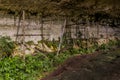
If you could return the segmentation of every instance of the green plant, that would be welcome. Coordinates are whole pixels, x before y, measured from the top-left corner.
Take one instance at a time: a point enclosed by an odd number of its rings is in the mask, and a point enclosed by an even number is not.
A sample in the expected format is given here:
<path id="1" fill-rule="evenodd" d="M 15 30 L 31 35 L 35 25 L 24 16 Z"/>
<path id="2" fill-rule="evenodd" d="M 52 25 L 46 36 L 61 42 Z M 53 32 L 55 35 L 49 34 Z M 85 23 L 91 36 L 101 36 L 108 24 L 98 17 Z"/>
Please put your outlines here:
<path id="1" fill-rule="evenodd" d="M 109 47 L 108 44 L 103 44 L 98 48 L 101 50 L 108 50 Z"/>
<path id="2" fill-rule="evenodd" d="M 79 51 L 79 49 L 74 48 L 70 48 L 70 54 L 72 55 L 81 53 Z"/>
<path id="3" fill-rule="evenodd" d="M 34 45 L 34 42 L 33 41 L 29 41 L 25 43 L 29 45 Z"/>
<path id="4" fill-rule="evenodd" d="M 66 52 L 59 54 L 59 55 L 54 57 L 53 60 L 53 65 L 56 66 L 60 65 L 62 63 L 71 56 L 70 53 L 67 53 Z"/>
<path id="5" fill-rule="evenodd" d="M 41 77 L 45 76 L 45 74 L 43 73 L 49 72 L 55 69 L 58 65 L 62 64 L 65 60 L 72 56 L 76 55 L 77 54 L 85 54 L 94 52 L 97 48 L 101 49 L 102 50 L 107 50 L 109 47 L 109 45 L 113 45 L 115 44 L 112 42 L 108 45 L 106 44 L 100 45 L 102 46 L 95 45 L 87 49 L 85 48 L 81 48 L 77 49 L 73 48 L 70 48 L 61 53 L 60 53 L 57 57 L 55 52 L 53 53 L 46 54 L 40 53 L 38 53 L 34 55 L 29 55 L 25 56 L 25 62 L 22 58 L 15 56 L 17 57 L 6 57 L 1 59 L 0 62 L 0 80 L 36 80 L 40 78 Z M 11 46 L 15 46 L 12 44 L 14 44 L 11 40 L 2 38 L 2 41 L 0 37 L 0 47 L 2 46 L 1 44 L 5 44 L 3 45 L 7 46 L 11 44 Z M 9 47 L 8 48 L 12 49 L 15 47 Z M 9 49 L 6 53 L 6 55 L 8 51 L 9 53 Z M 5 42 L 3 41 L 6 40 Z M 1 43 L 2 42 L 4 43 Z M 1 52 L 2 54 L 2 51 Z"/>
<path id="6" fill-rule="evenodd" d="M 11 55 L 15 47 L 15 46 L 14 42 L 9 38 L 11 37 L 1 37 L 0 40 L 0 57 L 7 57 Z"/>
<path id="7" fill-rule="evenodd" d="M 54 46 L 52 47 L 57 48 L 59 43 L 56 41 L 45 41 L 46 45 L 49 47 Z"/>
<path id="8" fill-rule="evenodd" d="M 48 59 L 50 58 L 47 58 L 40 54 L 38 54 L 34 56 L 26 56 L 25 61 L 21 58 L 19 57 L 12 57 L 14 58 L 10 57 L 7 57 L 1 60 L 0 63 L 0 78 L 4 80 L 37 80 L 37 79 L 40 75 L 41 77 L 43 73 L 46 72 L 50 71 L 52 68 L 53 67 L 52 64 L 51 60 Z"/>
<path id="9" fill-rule="evenodd" d="M 120 40 L 117 40 L 116 44 L 118 44 L 116 45 L 120 47 Z"/>

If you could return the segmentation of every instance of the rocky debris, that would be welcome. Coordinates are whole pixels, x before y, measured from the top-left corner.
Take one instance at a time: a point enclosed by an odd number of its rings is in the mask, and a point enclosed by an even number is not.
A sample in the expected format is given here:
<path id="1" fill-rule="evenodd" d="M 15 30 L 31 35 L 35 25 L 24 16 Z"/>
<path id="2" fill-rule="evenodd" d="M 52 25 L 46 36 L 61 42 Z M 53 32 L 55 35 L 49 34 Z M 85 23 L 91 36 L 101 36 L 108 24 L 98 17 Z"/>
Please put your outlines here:
<path id="1" fill-rule="evenodd" d="M 110 36 L 108 38 L 104 38 L 98 39 L 95 41 L 98 43 L 99 47 L 100 45 L 109 43 L 111 41 L 115 41 L 120 40 L 118 37 Z"/>
<path id="2" fill-rule="evenodd" d="M 54 47 L 51 45 L 48 46 L 47 43 L 42 42 L 44 43 L 40 42 L 36 44 L 35 43 L 30 41 L 31 42 L 26 43 L 24 46 L 24 51 L 25 55 L 29 55 L 41 52 L 48 52 L 46 53 L 56 52 L 57 51 L 57 47 Z M 99 39 L 91 40 L 93 39 L 87 40 L 82 40 L 82 41 L 78 43 L 73 45 L 73 48 L 78 49 L 81 47 L 86 48 L 86 47 L 89 48 L 93 46 L 95 41 L 96 43 L 97 41 L 98 46 L 101 46 L 102 44 L 106 44 L 110 42 L 111 41 L 115 41 L 119 39 L 113 36 L 112 36 L 108 38 L 106 38 L 102 39 L 104 38 Z M 14 50 L 13 56 L 20 55 L 20 56 L 24 55 L 21 48 L 22 44 L 18 44 L 20 45 L 16 45 L 16 48 Z"/>
<path id="3" fill-rule="evenodd" d="M 31 55 L 36 53 L 37 52 L 48 52 L 46 53 L 54 52 L 57 50 L 51 46 L 52 47 L 48 47 L 45 43 L 39 43 L 37 44 L 25 44 L 24 47 L 24 51 L 25 55 Z M 16 56 L 23 56 L 24 55 L 21 48 L 21 45 L 17 45 L 15 49 L 14 50 L 13 54 L 11 55 Z"/>
<path id="4" fill-rule="evenodd" d="M 98 45 L 106 44 L 110 41 L 107 39 L 98 39 L 97 41 Z"/>
<path id="5" fill-rule="evenodd" d="M 50 48 L 44 43 L 40 43 L 35 47 L 39 50 L 42 50 L 48 52 L 54 52 L 55 51 L 52 47 Z M 51 48 L 52 48 L 52 49 L 51 50 Z"/>

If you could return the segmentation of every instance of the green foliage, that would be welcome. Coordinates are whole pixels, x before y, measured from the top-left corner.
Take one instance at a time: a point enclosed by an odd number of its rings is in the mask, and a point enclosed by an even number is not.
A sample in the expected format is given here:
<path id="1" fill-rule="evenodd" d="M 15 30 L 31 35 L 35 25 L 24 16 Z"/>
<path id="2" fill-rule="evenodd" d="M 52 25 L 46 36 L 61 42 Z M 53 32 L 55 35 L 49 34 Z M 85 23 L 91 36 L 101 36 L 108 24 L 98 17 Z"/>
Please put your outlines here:
<path id="1" fill-rule="evenodd" d="M 13 41 L 8 37 L 1 37 L 0 40 L 0 57 L 7 57 L 11 55 L 15 47 L 15 45 Z"/>
<path id="2" fill-rule="evenodd" d="M 110 40 L 107 44 L 103 44 L 97 48 L 99 48 L 99 50 L 106 50 L 104 51 L 111 49 L 111 48 L 115 48 L 115 47 L 119 46 L 120 42 L 119 40 L 114 40 L 116 41 Z"/>
<path id="3" fill-rule="evenodd" d="M 85 54 L 92 53 L 97 49 L 92 47 L 90 48 L 81 48 L 79 51 L 80 54 Z"/>
<path id="4" fill-rule="evenodd" d="M 117 41 L 110 40 L 108 44 L 109 46 L 113 46 L 117 44 Z"/>
<path id="5" fill-rule="evenodd" d="M 120 47 L 120 40 L 117 40 L 116 44 L 118 44 L 116 45 Z"/>
<path id="6" fill-rule="evenodd" d="M 29 41 L 25 43 L 29 45 L 34 45 L 34 42 L 33 41 Z"/>
<path id="7" fill-rule="evenodd" d="M 108 45 L 107 44 L 103 44 L 98 48 L 101 50 L 107 50 L 108 49 Z"/>
<path id="8" fill-rule="evenodd" d="M 26 55 L 25 62 L 22 58 L 18 57 L 7 57 L 1 60 L 0 63 L 0 80 L 3 80 L 1 79 L 6 80 L 36 80 L 45 75 L 42 75 L 46 72 L 50 72 L 52 70 L 57 66 L 62 63 L 69 57 L 71 56 L 68 54 L 61 54 L 58 56 L 53 55 L 55 54 L 50 54 L 46 56 L 45 56 L 41 53 L 36 54 L 38 55 L 30 56 L 31 55 L 27 56 Z"/>
<path id="9" fill-rule="evenodd" d="M 0 77 L 4 79 L 2 80 L 37 80 L 38 75 L 39 77 L 39 73 L 42 75 L 41 73 L 44 72 L 49 71 L 51 67 L 50 61 L 48 59 L 44 58 L 45 59 L 41 58 L 44 56 L 38 55 L 36 56 L 27 56 L 26 59 L 25 63 L 20 57 L 9 58 L 5 58 L 0 61 L 0 68 L 1 66 L 0 71 Z"/>
<path id="10" fill-rule="evenodd" d="M 6 57 L 1 59 L 0 62 L 0 80 L 37 80 L 41 77 L 45 76 L 44 74 L 45 72 L 49 72 L 55 69 L 58 65 L 62 64 L 65 60 L 72 56 L 76 55 L 77 54 L 85 54 L 94 52 L 98 47 L 101 50 L 108 50 L 110 46 L 116 45 L 117 44 L 118 46 L 118 42 L 120 45 L 120 41 L 115 42 L 111 40 L 109 44 L 104 44 L 100 46 L 96 45 L 95 45 L 89 48 L 82 48 L 74 49 L 76 48 L 71 48 L 61 53 L 57 56 L 56 57 L 56 53 L 51 53 L 47 54 L 39 53 L 35 55 L 31 56 L 32 55 L 27 55 L 24 61 L 22 58 L 15 56 L 17 57 Z M 3 53 L 7 53 L 6 54 L 5 56 L 12 52 L 14 48 L 14 44 L 11 40 L 10 38 L 6 37 L 2 37 L 1 39 L 0 37 L 0 42 L 1 54 Z M 52 41 L 50 44 L 50 42 L 48 42 L 49 46 L 53 45 Z M 7 48 L 5 48 L 6 46 Z M 4 47 L 5 49 L 3 49 Z M 10 50 L 8 49 L 10 49 L 12 50 Z M 9 50 L 7 50 L 6 49 L 7 49 Z"/>
<path id="11" fill-rule="evenodd" d="M 62 53 L 57 56 L 55 56 L 53 62 L 54 62 L 54 66 L 59 66 L 57 65 L 61 64 L 67 59 L 71 56 L 70 53 L 65 52 L 63 53 Z"/>
<path id="12" fill-rule="evenodd" d="M 80 53 L 79 49 L 71 48 L 70 51 L 71 55 L 78 54 Z"/>
<path id="13" fill-rule="evenodd" d="M 48 47 L 54 46 L 52 47 L 57 48 L 59 43 L 60 42 L 54 41 L 44 41 Z"/>

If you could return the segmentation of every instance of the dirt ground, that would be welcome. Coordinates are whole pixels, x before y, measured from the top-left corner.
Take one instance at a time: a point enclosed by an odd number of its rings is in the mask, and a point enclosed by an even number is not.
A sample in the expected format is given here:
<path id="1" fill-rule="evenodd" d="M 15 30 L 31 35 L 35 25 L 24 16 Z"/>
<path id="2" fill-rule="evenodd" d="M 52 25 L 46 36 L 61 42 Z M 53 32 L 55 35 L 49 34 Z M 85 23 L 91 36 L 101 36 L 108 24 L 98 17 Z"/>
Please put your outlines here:
<path id="1" fill-rule="evenodd" d="M 57 69 L 45 78 L 41 80 L 120 80 L 120 48 L 119 48 L 106 52 L 96 52 L 92 54 L 84 55 L 75 56 L 69 59 Z"/>

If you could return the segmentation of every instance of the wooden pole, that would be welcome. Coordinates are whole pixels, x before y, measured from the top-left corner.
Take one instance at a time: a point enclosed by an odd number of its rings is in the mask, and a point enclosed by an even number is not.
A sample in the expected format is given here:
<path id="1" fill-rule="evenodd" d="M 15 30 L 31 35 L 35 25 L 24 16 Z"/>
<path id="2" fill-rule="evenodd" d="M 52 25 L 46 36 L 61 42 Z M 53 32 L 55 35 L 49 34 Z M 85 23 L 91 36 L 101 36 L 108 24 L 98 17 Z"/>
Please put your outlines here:
<path id="1" fill-rule="evenodd" d="M 89 31 L 90 23 L 88 19 L 85 21 L 87 22 L 86 27 L 86 50 L 88 50 L 88 44 L 89 40 L 88 42 L 89 38 Z"/>
<path id="2" fill-rule="evenodd" d="M 18 40 L 18 36 L 20 28 L 21 19 L 21 15 L 20 13 L 19 18 L 17 28 L 16 40 L 17 43 Z"/>
<path id="3" fill-rule="evenodd" d="M 42 13 L 41 20 L 41 37 L 43 50 L 44 52 L 44 46 L 43 41 L 44 41 L 43 28 L 43 22 L 44 24 L 43 19 L 43 15 Z"/>
<path id="4" fill-rule="evenodd" d="M 109 24 L 107 22 L 106 29 L 106 39 L 108 39 L 108 28 Z"/>
<path id="5" fill-rule="evenodd" d="M 43 31 L 43 17 L 41 15 L 41 40 L 43 41 L 44 40 Z"/>
<path id="6" fill-rule="evenodd" d="M 14 16 L 14 28 L 16 25 L 16 13 Z"/>
<path id="7" fill-rule="evenodd" d="M 51 29 L 53 26 L 53 21 L 51 17 L 51 20 L 49 30 L 49 36 L 51 41 L 53 41 L 53 38 L 51 33 L 52 29 Z"/>
<path id="8" fill-rule="evenodd" d="M 25 61 L 25 11 L 23 9 L 22 16 L 23 20 L 22 27 L 22 31 L 23 35 L 22 40 L 22 48 L 23 58 Z"/>
<path id="9" fill-rule="evenodd" d="M 66 20 L 65 18 L 64 25 L 62 25 L 61 33 L 60 40 L 58 48 L 57 55 L 58 56 L 60 52 L 62 43 L 63 41 L 63 37 L 66 25 Z"/>
<path id="10" fill-rule="evenodd" d="M 99 26 L 98 22 L 96 22 L 97 32 L 97 37 L 99 40 Z"/>

